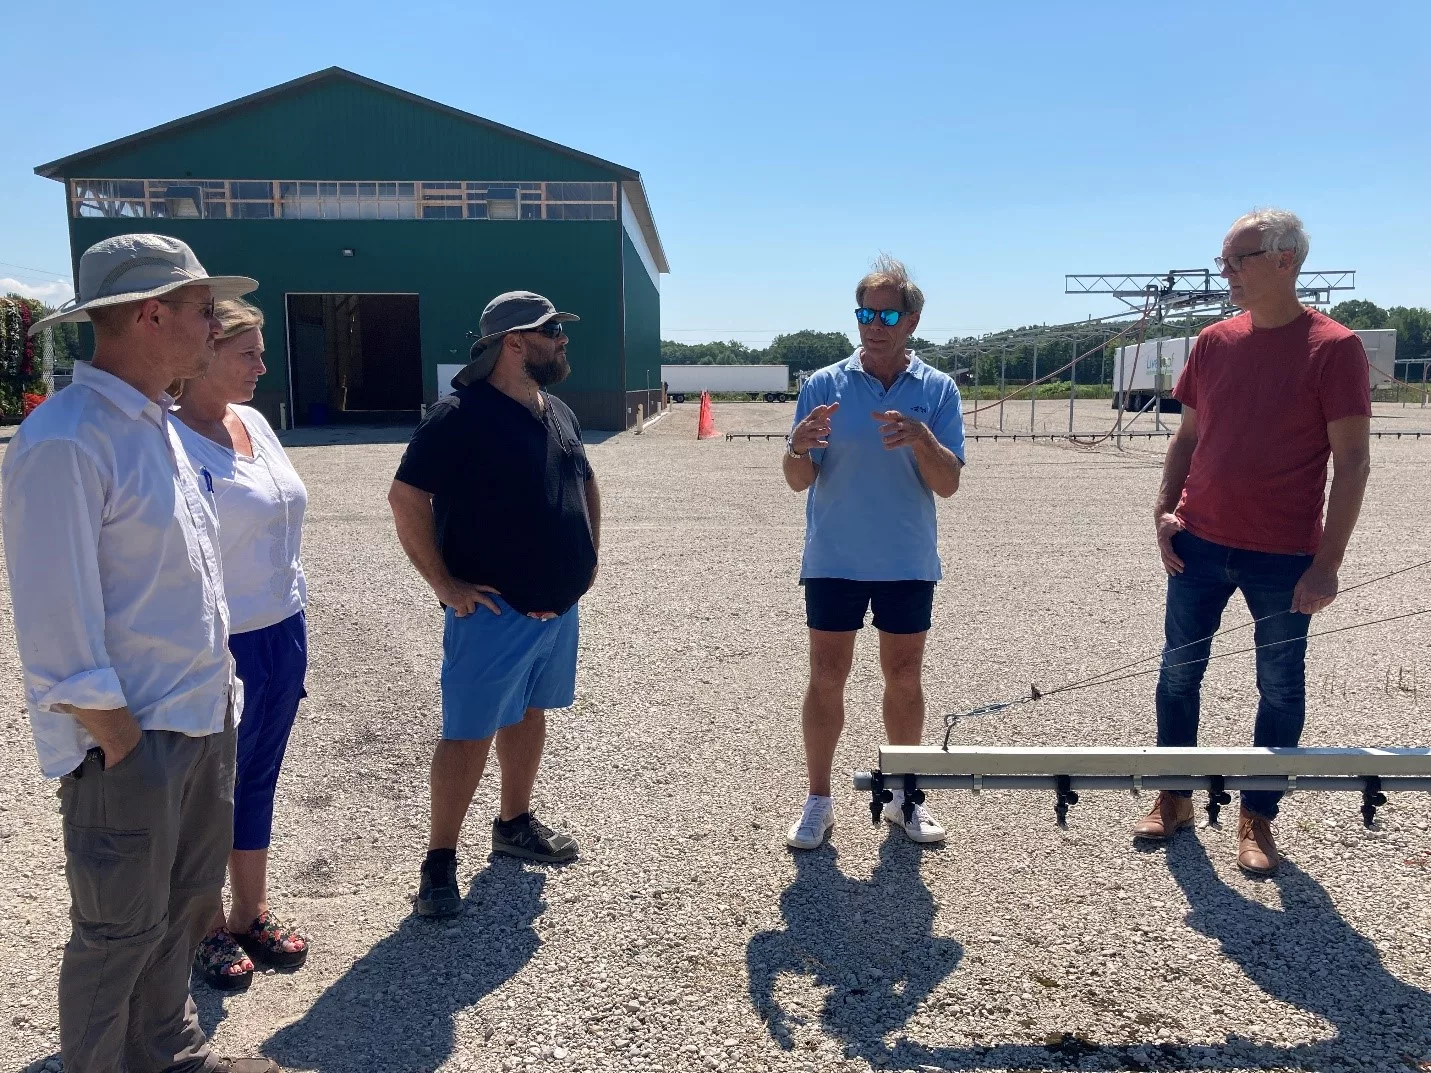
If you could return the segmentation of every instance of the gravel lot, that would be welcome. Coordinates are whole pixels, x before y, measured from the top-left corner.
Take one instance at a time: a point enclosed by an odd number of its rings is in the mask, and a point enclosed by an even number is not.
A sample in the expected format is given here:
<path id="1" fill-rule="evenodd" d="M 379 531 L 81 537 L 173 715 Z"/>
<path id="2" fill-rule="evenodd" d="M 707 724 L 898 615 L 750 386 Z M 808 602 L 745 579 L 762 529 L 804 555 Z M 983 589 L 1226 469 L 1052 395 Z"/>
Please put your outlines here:
<path id="1" fill-rule="evenodd" d="M 1049 793 L 931 794 L 931 806 L 952 831 L 946 848 L 922 849 L 870 825 L 864 797 L 837 787 L 838 826 L 829 847 L 794 858 L 782 840 L 803 799 L 798 723 L 806 651 L 797 576 L 804 510 L 778 476 L 779 441 L 695 441 L 695 405 L 683 405 L 648 430 L 590 446 L 607 507 L 600 586 L 586 601 L 578 704 L 554 717 L 537 809 L 581 840 L 583 860 L 560 871 L 486 859 L 496 782 L 479 788 L 459 866 L 470 891 L 466 916 L 443 926 L 409 915 L 426 829 L 426 768 L 437 726 L 440 623 L 427 591 L 400 554 L 384 499 L 402 437 L 348 433 L 325 445 L 307 433 L 291 451 L 312 495 L 306 535 L 313 670 L 280 788 L 273 866 L 276 907 L 311 927 L 315 951 L 301 973 L 259 977 L 246 995 L 197 994 L 224 1053 L 267 1053 L 289 1068 L 321 1071 L 1046 1069 L 1431 1070 L 1431 794 L 1395 796 L 1373 833 L 1361 829 L 1355 795 L 1294 795 L 1277 827 L 1289 861 L 1275 881 L 1246 880 L 1234 866 L 1234 825 L 1182 834 L 1168 851 L 1135 852 L 1125 833 L 1148 802 L 1090 792 L 1058 830 Z M 931 714 L 1005 698 L 1154 651 L 1160 641 L 1163 584 L 1147 518 L 1164 444 L 1144 441 L 1126 450 L 987 441 L 971 445 L 965 487 L 939 510 L 947 582 L 939 588 L 926 677 Z M 53 788 L 39 779 L 25 719 L 7 595 L 0 597 L 0 1070 L 40 1069 L 57 1051 L 54 992 L 68 909 Z M 1415 686 L 1431 690 L 1428 618 L 1312 641 L 1307 745 L 1431 744 Z M 1152 678 L 1069 694 L 959 729 L 965 744 L 1148 744 L 1152 738 Z M 1367 507 L 1343 576 L 1344 585 L 1425 557 L 1431 441 L 1378 440 Z M 1212 663 L 1205 688 L 1204 742 L 1246 744 L 1256 697 L 1249 656 Z M 879 681 L 872 635 L 861 639 L 839 767 L 871 767 L 879 734 Z M 1427 572 L 1354 592 L 1318 618 L 1315 630 L 1424 605 Z M 720 430 L 784 430 L 791 405 L 718 405 Z M 1378 427 L 1431 429 L 1425 410 L 1387 407 Z M 1079 403 L 1080 428 L 1107 428 L 1107 404 Z M 1040 403 L 1042 417 L 1067 426 L 1067 404 Z M 1027 402 L 1005 417 L 1026 430 Z"/>

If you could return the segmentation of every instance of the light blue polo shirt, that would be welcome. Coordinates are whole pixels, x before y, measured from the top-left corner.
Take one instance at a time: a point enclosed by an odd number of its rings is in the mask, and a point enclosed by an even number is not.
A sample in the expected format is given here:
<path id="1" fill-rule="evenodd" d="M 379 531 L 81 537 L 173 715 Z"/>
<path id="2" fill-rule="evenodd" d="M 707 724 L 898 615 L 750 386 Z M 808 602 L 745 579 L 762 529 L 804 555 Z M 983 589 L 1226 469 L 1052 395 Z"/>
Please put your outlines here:
<path id="1" fill-rule="evenodd" d="M 919 473 L 912 448 L 885 449 L 874 411 L 896 410 L 929 426 L 939 442 L 964 461 L 964 432 L 959 391 L 950 376 L 927 365 L 914 352 L 907 352 L 909 364 L 887 391 L 877 378 L 864 371 L 858 350 L 850 358 L 815 372 L 800 390 L 795 417 L 796 425 L 817 406 L 839 401 L 840 407 L 832 416 L 829 447 L 809 452 L 819 471 L 807 494 L 807 526 L 801 578 L 841 578 L 864 581 L 941 580 L 942 569 L 938 554 L 935 496 Z"/>

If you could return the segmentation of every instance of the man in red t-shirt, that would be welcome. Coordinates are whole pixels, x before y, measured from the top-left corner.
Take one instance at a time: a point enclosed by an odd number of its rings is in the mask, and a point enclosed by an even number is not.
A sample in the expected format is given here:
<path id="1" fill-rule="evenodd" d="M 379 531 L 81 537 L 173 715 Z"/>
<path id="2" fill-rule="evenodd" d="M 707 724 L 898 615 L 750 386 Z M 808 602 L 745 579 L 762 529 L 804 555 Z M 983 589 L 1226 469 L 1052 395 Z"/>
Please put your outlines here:
<path id="1" fill-rule="evenodd" d="M 1296 747 L 1305 721 L 1305 643 L 1311 615 L 1331 604 L 1338 592 L 1338 573 L 1359 513 L 1369 469 L 1370 392 L 1366 354 L 1356 334 L 1299 301 L 1295 283 L 1309 246 L 1299 218 L 1282 210 L 1261 210 L 1240 218 L 1228 232 L 1216 265 L 1229 283 L 1231 301 L 1245 312 L 1205 329 L 1198 338 L 1173 395 L 1183 404 L 1182 420 L 1166 455 L 1154 516 L 1162 564 L 1169 575 L 1163 660 L 1156 694 L 1158 746 L 1194 746 L 1197 737 L 1201 680 L 1223 610 L 1240 589 L 1253 617 L 1259 702 L 1253 741 L 1259 747 Z M 1251 874 L 1270 874 L 1280 860 L 1270 829 L 1282 793 L 1250 790 L 1242 794 L 1237 863 Z M 1191 795 L 1164 791 L 1133 835 L 1161 840 L 1194 823 Z M 1334 471 L 1323 524 L 1328 458 Z"/>

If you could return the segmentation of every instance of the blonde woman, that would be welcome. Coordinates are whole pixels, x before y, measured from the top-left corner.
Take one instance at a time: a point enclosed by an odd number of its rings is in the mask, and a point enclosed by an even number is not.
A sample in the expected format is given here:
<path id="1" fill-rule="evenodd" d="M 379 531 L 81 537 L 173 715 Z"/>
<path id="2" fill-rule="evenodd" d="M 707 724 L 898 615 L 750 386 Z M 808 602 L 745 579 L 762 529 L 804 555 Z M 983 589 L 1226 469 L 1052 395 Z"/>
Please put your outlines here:
<path id="1" fill-rule="evenodd" d="M 221 912 L 196 953 L 196 966 L 209 985 L 225 991 L 248 988 L 256 963 L 295 970 L 307 959 L 308 941 L 301 931 L 283 922 L 269 909 L 266 878 L 276 782 L 304 687 L 307 660 L 305 615 L 306 583 L 300 557 L 301 529 L 308 494 L 267 421 L 249 402 L 265 369 L 261 311 L 242 300 L 217 301 L 214 314 L 221 327 L 207 373 L 183 383 L 175 411 L 181 440 L 204 489 L 212 495 L 219 520 L 220 548 L 231 623 L 229 646 L 245 691 L 237 744 L 234 843 L 229 862 L 230 907 L 226 918 Z"/>

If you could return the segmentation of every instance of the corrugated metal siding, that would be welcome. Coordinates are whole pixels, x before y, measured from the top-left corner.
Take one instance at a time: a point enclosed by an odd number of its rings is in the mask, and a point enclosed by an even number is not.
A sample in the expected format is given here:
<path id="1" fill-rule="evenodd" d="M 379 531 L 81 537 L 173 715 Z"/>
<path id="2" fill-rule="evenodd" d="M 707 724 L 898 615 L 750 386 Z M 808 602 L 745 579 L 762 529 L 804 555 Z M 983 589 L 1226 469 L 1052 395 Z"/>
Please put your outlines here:
<path id="1" fill-rule="evenodd" d="M 323 83 L 216 119 L 199 126 L 77 163 L 70 177 L 119 178 L 210 178 L 392 180 L 601 180 L 619 178 L 607 170 L 519 139 L 481 128 L 452 115 L 352 82 Z"/>
<path id="2" fill-rule="evenodd" d="M 573 392 L 559 388 L 554 392 L 573 409 L 584 431 L 623 431 L 628 427 L 625 419 L 624 394 L 618 391 L 588 392 Z"/>
<path id="3" fill-rule="evenodd" d="M 623 230 L 622 237 L 622 254 L 624 294 L 625 386 L 628 392 L 660 388 L 660 294 L 652 282 L 630 238 Z"/>
<path id="4" fill-rule="evenodd" d="M 210 273 L 251 275 L 262 283 L 253 298 L 266 314 L 267 371 L 255 402 L 275 422 L 288 385 L 284 296 L 288 293 L 415 293 L 419 294 L 425 399 L 437 399 L 436 365 L 464 362 L 483 306 L 497 293 L 515 289 L 533 289 L 583 319 L 569 326 L 572 375 L 555 393 L 585 400 L 577 412 L 584 425 L 596 430 L 624 429 L 621 300 L 622 270 L 617 253 L 620 224 L 615 221 L 477 221 L 129 220 L 82 219 L 70 221 L 74 257 L 98 240 L 142 226 L 189 242 Z M 355 249 L 356 257 L 342 257 L 344 247 Z"/>

